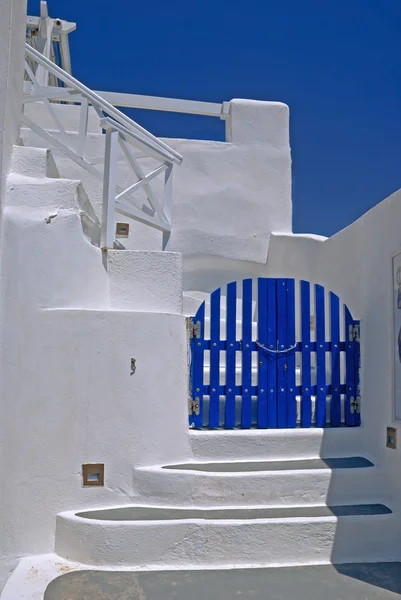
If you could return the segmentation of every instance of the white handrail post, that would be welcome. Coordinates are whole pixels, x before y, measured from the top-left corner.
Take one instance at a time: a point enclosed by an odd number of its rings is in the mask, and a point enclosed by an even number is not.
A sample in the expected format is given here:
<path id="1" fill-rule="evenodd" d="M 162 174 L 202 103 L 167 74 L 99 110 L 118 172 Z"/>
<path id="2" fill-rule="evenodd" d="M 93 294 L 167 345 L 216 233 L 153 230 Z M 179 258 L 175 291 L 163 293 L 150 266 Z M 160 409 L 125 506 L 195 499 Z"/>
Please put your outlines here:
<path id="1" fill-rule="evenodd" d="M 173 163 L 169 163 L 165 171 L 164 194 L 164 213 L 170 226 L 171 226 L 172 217 L 173 191 Z M 164 231 L 162 241 L 162 250 L 166 250 L 165 249 L 169 240 L 171 231 Z"/>
<path id="2" fill-rule="evenodd" d="M 85 158 L 85 150 L 87 133 L 88 125 L 88 111 L 89 107 L 87 98 L 82 97 L 80 109 L 79 125 L 78 134 L 77 149 L 77 153 L 81 158 Z"/>
<path id="3" fill-rule="evenodd" d="M 106 132 L 104 169 L 103 188 L 102 223 L 101 226 L 101 249 L 113 249 L 115 237 L 115 209 L 116 187 L 117 162 L 118 146 L 118 140 L 119 132 L 109 127 Z"/>

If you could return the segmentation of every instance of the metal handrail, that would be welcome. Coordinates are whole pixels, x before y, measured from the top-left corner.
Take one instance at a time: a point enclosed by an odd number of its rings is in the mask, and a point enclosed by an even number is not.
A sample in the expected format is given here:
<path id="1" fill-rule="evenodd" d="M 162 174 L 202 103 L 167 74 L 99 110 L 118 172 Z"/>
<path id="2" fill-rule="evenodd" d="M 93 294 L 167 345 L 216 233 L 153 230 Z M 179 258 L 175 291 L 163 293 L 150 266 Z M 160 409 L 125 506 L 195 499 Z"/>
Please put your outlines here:
<path id="1" fill-rule="evenodd" d="M 128 129 L 135 130 L 158 145 L 166 150 L 174 156 L 174 163 L 181 164 L 182 160 L 182 156 L 172 148 L 142 127 L 101 97 L 50 60 L 45 57 L 39 52 L 25 42 L 25 50 L 27 55 L 46 68 L 52 74 L 58 77 L 60 80 L 76 89 L 94 105 L 96 105 L 105 111 L 119 123 L 123 125 Z"/>

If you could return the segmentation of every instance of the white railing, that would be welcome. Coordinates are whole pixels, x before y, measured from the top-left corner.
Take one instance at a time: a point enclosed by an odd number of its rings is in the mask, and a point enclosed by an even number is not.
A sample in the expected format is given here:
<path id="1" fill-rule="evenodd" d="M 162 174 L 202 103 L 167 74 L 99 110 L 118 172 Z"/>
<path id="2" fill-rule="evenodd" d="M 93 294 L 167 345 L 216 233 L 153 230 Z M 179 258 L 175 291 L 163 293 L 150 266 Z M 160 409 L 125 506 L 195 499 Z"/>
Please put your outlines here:
<path id="1" fill-rule="evenodd" d="M 66 72 L 71 73 L 71 62 L 69 46 L 69 34 L 76 30 L 76 23 L 70 22 L 56 18 L 50 18 L 46 0 L 41 0 L 40 5 L 40 16 L 27 16 L 26 25 L 26 42 L 37 50 L 43 55 L 62 67 Z M 49 75 L 49 71 L 38 65 L 38 70 L 35 74 L 38 81 L 41 85 L 58 85 L 57 79 Z M 36 71 L 37 63 L 30 63 L 31 68 Z"/>
<path id="2" fill-rule="evenodd" d="M 149 132 L 32 47 L 26 44 L 25 72 L 27 81 L 24 82 L 24 103 L 33 102 L 43 102 L 54 123 L 54 129 L 45 130 L 24 113 L 22 117 L 23 124 L 30 128 L 47 142 L 103 182 L 103 195 L 101 247 L 105 249 L 113 248 L 115 240 L 115 212 L 138 221 L 163 232 L 163 249 L 165 248 L 171 232 L 172 190 L 173 167 L 182 163 L 182 156 L 172 148 Z M 99 117 L 99 127 L 105 131 L 105 153 L 103 158 L 94 157 L 90 159 L 87 155 L 89 105 L 92 105 Z M 52 101 L 67 101 L 80 105 L 80 113 L 78 135 L 73 135 L 66 132 Z M 54 87 L 41 85 L 31 67 L 32 60 L 63 83 L 65 87 Z M 135 174 L 135 181 L 127 187 L 121 187 L 118 182 L 117 162 L 124 159 Z M 164 175 L 164 197 L 160 200 L 152 184 L 154 178 Z M 134 196 L 140 192 L 145 198 L 145 203 Z M 144 165 L 138 161 L 146 158 L 147 173 Z M 102 172 L 95 166 L 104 163 Z"/>
<path id="3" fill-rule="evenodd" d="M 95 91 L 98 95 L 115 106 L 126 108 L 134 108 L 190 114 L 217 117 L 223 120 L 229 119 L 229 102 L 217 103 L 170 98 L 123 93 L 100 91 Z"/>

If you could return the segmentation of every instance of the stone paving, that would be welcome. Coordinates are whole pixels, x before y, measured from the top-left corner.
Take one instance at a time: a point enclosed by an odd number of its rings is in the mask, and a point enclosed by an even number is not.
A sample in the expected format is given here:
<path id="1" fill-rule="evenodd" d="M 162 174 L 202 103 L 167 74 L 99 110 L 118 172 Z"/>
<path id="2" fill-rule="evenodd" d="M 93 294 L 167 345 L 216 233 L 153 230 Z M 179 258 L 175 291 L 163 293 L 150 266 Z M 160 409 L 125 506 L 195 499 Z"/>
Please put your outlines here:
<path id="1" fill-rule="evenodd" d="M 50 582 L 43 600 L 253 600 L 382 600 L 401 599 L 401 563 L 356 564 L 262 569 L 152 572 L 84 571 L 71 572 Z"/>

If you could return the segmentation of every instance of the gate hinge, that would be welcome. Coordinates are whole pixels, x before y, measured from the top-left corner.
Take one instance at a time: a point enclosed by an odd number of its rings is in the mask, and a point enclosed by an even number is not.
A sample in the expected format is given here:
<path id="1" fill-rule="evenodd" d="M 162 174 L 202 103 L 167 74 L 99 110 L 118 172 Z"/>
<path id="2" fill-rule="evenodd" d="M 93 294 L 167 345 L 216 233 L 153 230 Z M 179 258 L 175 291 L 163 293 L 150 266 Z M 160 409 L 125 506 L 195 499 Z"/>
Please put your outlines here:
<path id="1" fill-rule="evenodd" d="M 350 400 L 350 413 L 353 414 L 355 413 L 360 414 L 361 404 L 361 397 L 359 396 L 355 397 L 357 398 L 351 397 Z"/>
<path id="2" fill-rule="evenodd" d="M 188 318 L 187 319 L 187 327 L 189 334 L 189 338 L 191 339 L 195 338 L 200 339 L 201 327 L 200 321 L 194 322 L 192 318 L 190 317 Z"/>
<path id="3" fill-rule="evenodd" d="M 199 416 L 200 412 L 200 399 L 201 398 L 197 397 L 193 400 L 190 396 L 188 399 L 188 413 L 189 415 L 196 414 L 194 415 Z"/>
<path id="4" fill-rule="evenodd" d="M 351 341 L 353 340 L 360 341 L 360 325 L 358 324 L 354 325 L 349 325 L 349 340 Z"/>

